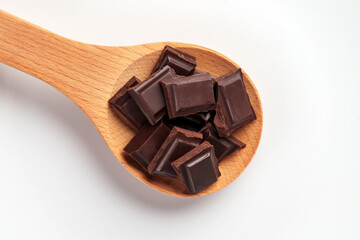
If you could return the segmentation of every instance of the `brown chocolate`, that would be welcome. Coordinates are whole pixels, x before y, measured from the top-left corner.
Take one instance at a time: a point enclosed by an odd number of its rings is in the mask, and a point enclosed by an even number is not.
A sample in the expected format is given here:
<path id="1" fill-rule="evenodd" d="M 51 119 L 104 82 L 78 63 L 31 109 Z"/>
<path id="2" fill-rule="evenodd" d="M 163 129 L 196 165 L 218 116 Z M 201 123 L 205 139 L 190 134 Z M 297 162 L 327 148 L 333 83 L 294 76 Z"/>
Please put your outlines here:
<path id="1" fill-rule="evenodd" d="M 213 80 L 211 78 L 210 74 L 205 73 L 203 74 L 199 74 L 193 75 L 186 77 L 177 77 L 169 79 L 163 80 L 162 79 L 161 84 L 163 89 L 168 115 L 170 119 L 175 117 L 191 115 L 200 112 L 206 112 L 215 109 L 214 84 Z"/>
<path id="2" fill-rule="evenodd" d="M 127 153 L 146 170 L 149 164 L 165 140 L 170 132 L 170 127 L 162 121 L 153 126 L 147 124 L 141 128 L 139 132 L 134 136 L 124 149 L 125 152 Z"/>
<path id="3" fill-rule="evenodd" d="M 192 149 L 200 144 L 202 140 L 202 135 L 203 134 L 176 127 L 173 128 L 168 136 L 154 157 L 148 167 L 148 172 L 153 175 L 158 175 L 176 178 L 177 176 L 175 172 L 171 167 L 171 163 Z"/>
<path id="4" fill-rule="evenodd" d="M 140 84 L 129 90 L 129 94 L 134 100 L 142 111 L 145 116 L 151 125 L 155 124 L 166 114 L 166 109 L 164 97 L 160 83 L 159 81 L 173 78 L 176 76 L 175 72 L 168 66 L 166 66 L 160 70 L 152 75 L 146 80 Z"/>
<path id="5" fill-rule="evenodd" d="M 209 186 L 213 183 L 217 181 L 221 174 L 218 168 L 218 163 L 216 159 L 214 148 L 209 142 L 205 141 L 200 145 L 190 151 L 175 161 L 171 164 L 173 168 L 181 180 L 182 179 L 184 181 L 187 188 L 191 193 L 197 193 Z"/>
<path id="6" fill-rule="evenodd" d="M 228 155 L 236 151 L 246 147 L 246 144 L 245 144 L 234 137 L 233 136 L 225 137 L 220 137 L 217 132 L 215 128 L 211 122 L 208 122 L 200 131 L 203 135 L 204 142 L 205 141 L 207 141 L 214 146 L 216 157 L 219 163 Z"/>
<path id="7" fill-rule="evenodd" d="M 131 124 L 137 128 L 139 128 L 144 125 L 147 121 L 146 117 L 145 117 L 140 109 L 133 99 L 131 97 L 128 92 L 129 89 L 136 86 L 142 82 L 134 76 L 112 97 L 109 101 L 110 106 L 113 108 L 118 115 L 126 117 L 126 118 Z"/>
<path id="8" fill-rule="evenodd" d="M 217 97 L 216 114 L 214 119 L 214 123 L 219 134 L 222 137 L 230 136 L 231 133 L 248 122 L 256 119 L 256 115 L 250 102 L 242 76 L 241 68 L 236 71 L 225 75 L 220 77 L 215 80 L 217 84 Z"/>
<path id="9" fill-rule="evenodd" d="M 195 57 L 192 56 L 179 50 L 166 45 L 163 50 L 161 54 L 152 71 L 153 74 L 155 72 L 167 65 L 171 67 L 177 73 L 175 74 L 186 76 L 190 75 L 193 73 L 196 66 L 196 61 Z"/>

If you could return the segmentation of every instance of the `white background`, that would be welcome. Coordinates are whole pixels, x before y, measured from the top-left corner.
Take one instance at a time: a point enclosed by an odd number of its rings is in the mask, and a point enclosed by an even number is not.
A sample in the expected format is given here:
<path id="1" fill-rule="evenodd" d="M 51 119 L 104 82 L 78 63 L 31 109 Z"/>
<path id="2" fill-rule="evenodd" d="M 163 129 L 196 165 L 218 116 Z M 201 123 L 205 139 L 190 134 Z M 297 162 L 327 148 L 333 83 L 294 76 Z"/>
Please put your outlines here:
<path id="1" fill-rule="evenodd" d="M 102 45 L 130 45 L 158 41 L 182 41 L 206 46 L 227 55 L 247 71 L 258 88 L 264 108 L 264 132 L 259 149 L 250 165 L 236 181 L 226 188 L 209 196 L 194 198 L 179 198 L 160 193 L 139 182 L 121 166 L 83 113 L 70 101 L 51 87 L 30 76 L 4 65 L 0 65 L 0 240 L 27 239 L 87 239 L 176 239 L 266 239 L 307 239 L 360 239 L 360 19 L 360 1 L 320 1 L 240 1 L 232 0 L 204 1 L 76 0 L 0 0 L 0 8 L 61 35 L 75 40 Z"/>

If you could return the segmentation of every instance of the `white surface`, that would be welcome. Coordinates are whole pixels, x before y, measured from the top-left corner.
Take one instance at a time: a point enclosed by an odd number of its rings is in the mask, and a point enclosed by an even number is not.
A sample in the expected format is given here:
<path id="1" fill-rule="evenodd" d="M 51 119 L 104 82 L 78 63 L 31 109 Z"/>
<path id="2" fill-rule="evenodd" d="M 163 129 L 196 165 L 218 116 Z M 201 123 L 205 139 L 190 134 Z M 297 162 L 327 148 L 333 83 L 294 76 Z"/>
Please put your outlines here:
<path id="1" fill-rule="evenodd" d="M 160 193 L 139 182 L 118 163 L 87 118 L 74 104 L 51 87 L 32 77 L 4 65 L 0 65 L 0 240 L 27 239 L 87 239 L 206 239 L 285 239 L 360 239 L 360 156 L 359 152 L 360 120 L 360 33 L 360 1 L 238 1 L 234 0 L 214 1 L 185 1 L 55 0 L 0 0 L 2 9 L 66 37 L 80 41 L 105 45 L 127 45 L 157 41 L 182 41 L 203 45 L 223 53 L 239 63 L 252 78 L 260 93 L 264 109 L 264 130 L 261 144 L 251 164 L 239 178 L 227 188 L 209 196 L 197 198 L 177 198 Z"/>

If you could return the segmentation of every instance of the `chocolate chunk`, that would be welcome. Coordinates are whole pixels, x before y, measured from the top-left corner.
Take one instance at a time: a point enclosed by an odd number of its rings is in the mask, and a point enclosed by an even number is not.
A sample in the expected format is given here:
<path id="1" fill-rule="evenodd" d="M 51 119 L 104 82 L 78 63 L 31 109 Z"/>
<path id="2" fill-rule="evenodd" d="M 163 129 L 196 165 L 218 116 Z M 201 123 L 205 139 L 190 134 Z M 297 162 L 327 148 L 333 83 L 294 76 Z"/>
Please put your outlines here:
<path id="1" fill-rule="evenodd" d="M 149 164 L 165 140 L 170 132 L 170 127 L 161 121 L 153 126 L 147 124 L 142 128 L 140 130 L 125 147 L 124 150 L 126 152 L 146 170 Z"/>
<path id="2" fill-rule="evenodd" d="M 218 168 L 218 163 L 216 159 L 215 152 L 213 146 L 209 142 L 205 141 L 200 145 L 190 151 L 175 161 L 171 164 L 173 168 L 181 179 L 184 181 L 186 186 L 191 193 L 197 193 L 207 187 L 213 183 L 217 181 L 217 180 L 221 174 Z"/>
<path id="3" fill-rule="evenodd" d="M 171 163 L 192 149 L 200 144 L 202 140 L 202 135 L 203 134 L 176 127 L 173 128 L 168 136 L 154 157 L 148 167 L 148 171 L 150 174 L 171 177 L 176 178 L 177 175 L 171 166 Z"/>
<path id="4" fill-rule="evenodd" d="M 160 81 L 173 78 L 177 75 L 175 73 L 169 66 L 165 66 L 164 68 L 150 76 L 149 78 L 133 88 L 129 90 L 129 93 L 134 100 L 140 108 L 147 119 L 151 125 L 155 124 L 164 116 L 166 112 L 164 96 L 161 88 Z"/>
<path id="5" fill-rule="evenodd" d="M 165 46 L 161 54 L 152 71 L 152 73 L 155 72 L 160 69 L 167 65 L 174 69 L 176 73 L 176 74 L 186 76 L 190 75 L 193 73 L 196 66 L 196 61 L 195 57 L 189 55 L 181 51 L 176 49 L 169 46 Z"/>
<path id="6" fill-rule="evenodd" d="M 193 131 L 195 131 L 197 132 L 204 127 L 206 123 L 210 120 L 212 116 L 212 112 L 202 112 L 195 114 L 182 117 L 175 118 L 168 120 L 168 122 L 175 126 L 176 126 Z"/>
<path id="7" fill-rule="evenodd" d="M 238 128 L 250 121 L 256 119 L 255 113 L 251 104 L 243 81 L 241 69 L 238 69 L 237 71 L 224 75 L 216 79 L 217 85 L 217 97 L 216 114 L 214 119 L 214 123 L 220 136 L 223 137 L 228 136 Z"/>
<path id="8" fill-rule="evenodd" d="M 186 77 L 177 77 L 170 79 L 162 80 L 161 84 L 163 88 L 166 105 L 168 113 L 170 119 L 172 118 L 194 114 L 200 112 L 206 112 L 215 109 L 214 84 L 209 73 L 199 74 L 193 75 Z"/>
<path id="9" fill-rule="evenodd" d="M 208 141 L 209 142 L 214 146 L 215 152 L 216 157 L 219 163 L 220 163 L 223 158 L 228 155 L 240 149 L 245 148 L 246 144 L 243 143 L 232 136 L 221 138 L 218 134 L 215 128 L 211 122 L 208 122 L 203 129 L 199 130 L 203 135 L 203 137 L 204 141 Z"/>
<path id="10" fill-rule="evenodd" d="M 122 115 L 132 124 L 137 128 L 139 128 L 147 122 L 147 120 L 138 106 L 128 93 L 129 88 L 135 87 L 136 86 L 142 82 L 134 76 L 112 97 L 109 101 L 110 106 L 113 108 L 118 115 Z"/>

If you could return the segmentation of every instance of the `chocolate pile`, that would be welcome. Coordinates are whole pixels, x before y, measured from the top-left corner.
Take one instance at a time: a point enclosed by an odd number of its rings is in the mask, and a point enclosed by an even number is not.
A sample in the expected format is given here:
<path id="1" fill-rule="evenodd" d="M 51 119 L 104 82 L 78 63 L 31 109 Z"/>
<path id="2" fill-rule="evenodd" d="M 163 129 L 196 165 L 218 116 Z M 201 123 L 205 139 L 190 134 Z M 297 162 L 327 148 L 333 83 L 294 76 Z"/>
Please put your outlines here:
<path id="1" fill-rule="evenodd" d="M 241 69 L 216 78 L 207 73 L 196 70 L 196 58 L 169 46 L 165 46 L 149 77 L 142 82 L 134 76 L 109 100 L 110 106 L 120 115 L 124 117 L 139 131 L 123 150 L 128 154 L 150 174 L 173 178 L 177 178 L 185 184 L 190 193 L 196 193 L 217 181 L 221 174 L 218 165 L 225 157 L 233 152 L 247 146 L 230 134 L 248 122 L 256 119 L 255 113 L 252 107 L 243 81 Z"/>

